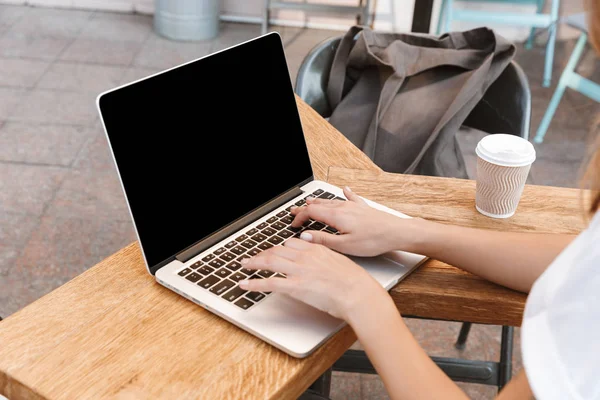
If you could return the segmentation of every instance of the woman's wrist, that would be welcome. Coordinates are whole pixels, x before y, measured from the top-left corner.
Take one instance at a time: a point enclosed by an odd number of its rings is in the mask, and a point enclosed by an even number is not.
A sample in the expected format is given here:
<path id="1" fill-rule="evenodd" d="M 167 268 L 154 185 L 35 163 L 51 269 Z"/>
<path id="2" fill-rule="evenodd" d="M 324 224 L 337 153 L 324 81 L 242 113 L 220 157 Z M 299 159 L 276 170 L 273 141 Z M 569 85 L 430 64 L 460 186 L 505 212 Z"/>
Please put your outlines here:
<path id="1" fill-rule="evenodd" d="M 390 295 L 378 282 L 373 280 L 371 288 L 367 288 L 363 291 L 363 295 L 358 298 L 345 313 L 344 319 L 353 329 L 358 335 L 358 330 L 366 329 L 377 326 L 377 322 L 389 317 L 390 313 L 398 314 L 398 311 Z"/>
<path id="2" fill-rule="evenodd" d="M 401 250 L 417 254 L 421 254 L 431 256 L 440 240 L 446 227 L 446 225 L 430 221 L 416 217 L 415 218 L 403 219 L 398 223 L 394 230 L 395 249 Z"/>

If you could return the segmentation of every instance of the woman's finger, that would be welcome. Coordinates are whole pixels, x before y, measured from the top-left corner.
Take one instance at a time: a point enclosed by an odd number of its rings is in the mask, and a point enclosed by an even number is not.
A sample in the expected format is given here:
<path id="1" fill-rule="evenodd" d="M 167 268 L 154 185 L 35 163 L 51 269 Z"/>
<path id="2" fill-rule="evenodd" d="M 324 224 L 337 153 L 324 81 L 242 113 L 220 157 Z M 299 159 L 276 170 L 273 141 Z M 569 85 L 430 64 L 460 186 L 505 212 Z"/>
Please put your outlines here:
<path id="1" fill-rule="evenodd" d="M 347 199 L 360 204 L 364 204 L 367 205 L 366 201 L 364 200 L 350 189 L 350 187 L 346 186 L 345 186 L 343 190 L 344 194 L 345 195 Z"/>
<path id="2" fill-rule="evenodd" d="M 306 200 L 307 204 L 320 204 L 329 206 L 333 207 L 337 207 L 344 202 L 338 199 L 326 199 L 314 198 L 310 199 L 310 198 Z"/>
<path id="3" fill-rule="evenodd" d="M 310 219 L 317 220 L 329 225 L 332 224 L 332 219 L 334 215 L 333 211 L 336 207 L 331 207 L 320 204 L 310 204 L 306 206 L 300 207 L 300 211 L 297 212 L 294 219 L 291 223 L 292 227 L 299 227 L 303 224 Z"/>
<path id="4" fill-rule="evenodd" d="M 310 248 L 312 246 L 309 242 L 311 241 L 301 240 L 304 232 L 300 235 L 301 239 L 293 238 L 288 239 L 281 247 L 292 249 L 298 253 L 301 251 L 304 251 Z M 314 232 L 312 231 L 304 231 L 307 232 Z"/>
<path id="5" fill-rule="evenodd" d="M 294 262 L 286 258 L 280 256 L 270 251 L 264 251 L 252 257 L 241 260 L 241 264 L 246 268 L 254 270 L 268 270 L 274 272 L 279 272 L 285 274 L 298 270 L 294 263 Z"/>
<path id="6" fill-rule="evenodd" d="M 294 287 L 295 283 L 287 278 L 273 277 L 263 279 L 257 279 L 243 280 L 239 282 L 240 288 L 250 291 L 261 292 L 278 292 L 289 293 Z"/>

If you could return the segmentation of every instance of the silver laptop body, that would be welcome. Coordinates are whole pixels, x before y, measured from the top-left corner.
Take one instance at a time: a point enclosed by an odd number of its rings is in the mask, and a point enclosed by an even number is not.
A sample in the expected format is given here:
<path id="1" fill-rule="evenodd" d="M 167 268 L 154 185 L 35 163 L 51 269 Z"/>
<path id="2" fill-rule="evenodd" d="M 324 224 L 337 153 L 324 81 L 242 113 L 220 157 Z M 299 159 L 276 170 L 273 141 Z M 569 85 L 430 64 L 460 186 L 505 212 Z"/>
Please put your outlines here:
<path id="1" fill-rule="evenodd" d="M 294 357 L 306 357 L 344 326 L 345 322 L 280 293 L 247 293 L 238 288 L 237 283 L 244 278 L 269 279 L 275 276 L 269 271 L 250 272 L 242 267 L 239 261 L 271 246 L 279 245 L 300 232 L 291 228 L 289 209 L 292 205 L 302 205 L 307 196 L 344 199 L 341 188 L 314 179 L 279 33 L 273 32 L 102 93 L 97 98 L 97 105 L 142 251 L 148 272 L 157 282 Z M 385 288 L 390 289 L 427 259 L 421 255 L 398 251 L 377 257 L 353 258 Z M 410 217 L 367 199 L 370 205 L 401 217 Z M 336 230 L 316 220 L 306 229 Z"/>

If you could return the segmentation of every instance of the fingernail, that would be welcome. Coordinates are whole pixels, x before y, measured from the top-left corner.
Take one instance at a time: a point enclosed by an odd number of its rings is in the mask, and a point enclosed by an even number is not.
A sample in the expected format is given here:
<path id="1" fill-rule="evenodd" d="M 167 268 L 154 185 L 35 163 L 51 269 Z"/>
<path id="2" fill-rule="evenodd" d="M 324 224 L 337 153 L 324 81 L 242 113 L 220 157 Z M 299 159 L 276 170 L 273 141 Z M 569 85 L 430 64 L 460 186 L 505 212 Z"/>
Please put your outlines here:
<path id="1" fill-rule="evenodd" d="M 345 189 L 350 192 L 352 192 L 352 191 L 349 186 L 345 186 Z"/>
<path id="2" fill-rule="evenodd" d="M 243 264 L 247 264 L 249 262 L 249 258 L 245 258 L 240 261 L 242 265 Z"/>
<path id="3" fill-rule="evenodd" d="M 242 287 L 247 287 L 248 283 L 249 285 L 249 280 L 243 280 L 239 282 L 239 286 Z"/>
<path id="4" fill-rule="evenodd" d="M 302 239 L 309 242 L 313 240 L 313 235 L 307 232 L 302 232 L 300 235 L 300 239 Z"/>
<path id="5" fill-rule="evenodd" d="M 315 199 L 316 198 L 312 196 L 308 196 L 306 199 L 306 201 L 311 201 Z"/>

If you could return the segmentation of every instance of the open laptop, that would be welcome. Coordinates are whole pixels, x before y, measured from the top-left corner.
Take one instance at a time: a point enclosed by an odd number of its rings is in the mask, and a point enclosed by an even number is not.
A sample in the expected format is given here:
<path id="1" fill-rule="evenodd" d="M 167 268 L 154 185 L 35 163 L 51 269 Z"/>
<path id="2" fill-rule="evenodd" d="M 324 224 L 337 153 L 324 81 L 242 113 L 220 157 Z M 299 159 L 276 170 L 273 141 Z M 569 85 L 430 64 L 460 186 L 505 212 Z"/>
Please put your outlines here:
<path id="1" fill-rule="evenodd" d="M 303 206 L 306 196 L 344 199 L 342 189 L 314 178 L 280 35 L 273 32 L 102 93 L 97 98 L 97 105 L 127 201 L 148 272 L 157 282 L 294 357 L 306 357 L 346 324 L 342 321 L 280 293 L 243 292 L 236 283 L 249 276 L 256 279 L 272 279 L 276 277 L 271 271 L 251 271 L 241 267 L 240 261 L 272 246 L 280 245 L 300 232 L 289 225 L 293 218 L 289 212 L 291 205 Z M 425 256 L 398 251 L 379 257 L 353 258 L 388 290 L 425 260 Z M 337 235 L 337 230 L 318 221 L 311 221 L 302 229 L 321 229 Z M 370 201 L 371 205 L 402 217 L 406 215 Z"/>

